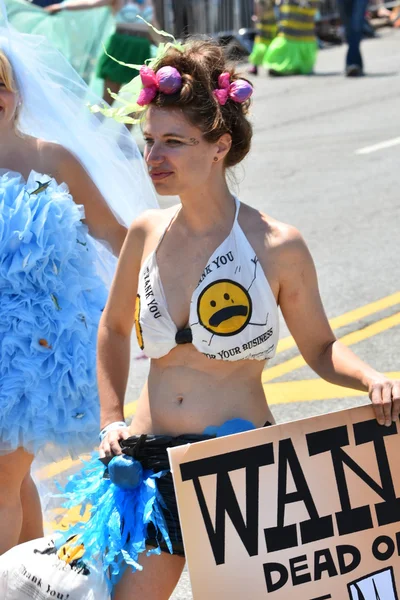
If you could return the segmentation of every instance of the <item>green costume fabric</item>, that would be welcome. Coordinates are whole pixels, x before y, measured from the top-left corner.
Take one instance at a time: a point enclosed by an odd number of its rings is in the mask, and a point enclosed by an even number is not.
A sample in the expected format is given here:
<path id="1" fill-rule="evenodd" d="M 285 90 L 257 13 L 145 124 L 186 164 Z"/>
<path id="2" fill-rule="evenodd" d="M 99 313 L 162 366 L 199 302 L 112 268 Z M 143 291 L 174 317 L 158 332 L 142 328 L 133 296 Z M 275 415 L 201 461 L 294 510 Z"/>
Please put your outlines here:
<path id="1" fill-rule="evenodd" d="M 318 46 L 315 31 L 315 20 L 320 0 L 283 0 L 279 7 L 278 34 L 269 47 L 263 62 L 264 67 L 281 75 L 302 74 L 308 74 L 312 73 L 317 57 Z"/>
<path id="2" fill-rule="evenodd" d="M 118 63 L 107 55 L 108 54 L 119 61 L 131 64 L 139 65 L 144 64 L 147 59 L 151 58 L 151 44 L 148 38 L 121 33 L 117 31 L 110 38 L 107 43 L 106 48 L 107 54 L 103 53 L 99 61 L 97 69 L 97 76 L 102 79 L 111 81 L 122 84 L 126 84 L 138 75 L 138 71 L 129 67 L 127 67 Z"/>
<path id="3" fill-rule="evenodd" d="M 286 39 L 282 36 L 278 35 L 268 48 L 264 61 L 264 67 L 275 72 L 283 75 L 300 74 L 306 75 L 312 73 L 316 61 L 318 48 L 316 41 L 308 42 L 298 42 Z"/>
<path id="4" fill-rule="evenodd" d="M 104 42 L 111 33 L 114 26 L 114 20 L 108 7 L 89 10 L 65 11 L 52 15 L 47 13 L 41 8 L 25 0 L 6 0 L 9 22 L 20 32 L 41 35 L 45 36 L 58 50 L 62 52 L 75 69 L 87 83 L 93 83 L 94 73 L 98 58 L 102 51 Z"/>
<path id="5" fill-rule="evenodd" d="M 269 46 L 277 33 L 277 26 L 273 0 L 263 0 L 259 3 L 263 9 L 262 13 L 256 24 L 257 35 L 256 35 L 252 52 L 249 58 L 250 63 L 256 66 L 261 66 L 263 63 Z"/>

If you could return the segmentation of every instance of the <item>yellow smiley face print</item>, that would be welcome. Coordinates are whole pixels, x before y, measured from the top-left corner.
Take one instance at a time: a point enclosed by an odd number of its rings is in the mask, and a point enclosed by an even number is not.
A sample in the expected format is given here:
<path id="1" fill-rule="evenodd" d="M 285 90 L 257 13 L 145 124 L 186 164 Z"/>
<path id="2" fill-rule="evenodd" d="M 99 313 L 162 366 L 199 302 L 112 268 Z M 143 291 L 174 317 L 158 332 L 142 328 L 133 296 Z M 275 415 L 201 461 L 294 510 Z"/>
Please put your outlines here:
<path id="1" fill-rule="evenodd" d="M 78 536 L 73 536 L 72 538 L 68 539 L 67 543 L 60 547 L 57 553 L 58 558 L 70 565 L 71 561 L 75 561 L 83 557 L 85 550 L 83 544 L 78 544 L 77 542 Z"/>
<path id="2" fill-rule="evenodd" d="M 250 320 L 252 312 L 252 302 L 248 291 L 238 283 L 227 279 L 222 280 L 218 280 L 208 285 L 201 293 L 198 299 L 197 310 L 200 324 L 211 333 L 221 336 L 231 336 L 237 334 L 245 328 Z"/>
<path id="3" fill-rule="evenodd" d="M 138 344 L 141 350 L 144 350 L 144 344 L 142 330 L 139 319 L 140 317 L 141 305 L 141 301 L 139 293 L 136 298 L 135 309 L 135 328 Z"/>

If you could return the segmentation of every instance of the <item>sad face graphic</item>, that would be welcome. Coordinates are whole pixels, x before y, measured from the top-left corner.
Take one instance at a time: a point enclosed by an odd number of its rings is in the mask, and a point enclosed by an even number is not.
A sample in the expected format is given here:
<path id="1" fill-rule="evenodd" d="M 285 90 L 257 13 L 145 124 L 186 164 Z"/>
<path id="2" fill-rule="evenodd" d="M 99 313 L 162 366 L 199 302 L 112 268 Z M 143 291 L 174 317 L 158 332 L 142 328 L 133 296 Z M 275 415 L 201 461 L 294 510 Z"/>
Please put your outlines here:
<path id="1" fill-rule="evenodd" d="M 246 327 L 250 320 L 252 312 L 252 304 L 250 296 L 246 289 L 238 283 L 228 279 L 224 279 L 209 284 L 201 293 L 198 299 L 197 310 L 200 324 L 206 329 L 213 334 L 221 336 L 229 336 L 236 335 Z"/>

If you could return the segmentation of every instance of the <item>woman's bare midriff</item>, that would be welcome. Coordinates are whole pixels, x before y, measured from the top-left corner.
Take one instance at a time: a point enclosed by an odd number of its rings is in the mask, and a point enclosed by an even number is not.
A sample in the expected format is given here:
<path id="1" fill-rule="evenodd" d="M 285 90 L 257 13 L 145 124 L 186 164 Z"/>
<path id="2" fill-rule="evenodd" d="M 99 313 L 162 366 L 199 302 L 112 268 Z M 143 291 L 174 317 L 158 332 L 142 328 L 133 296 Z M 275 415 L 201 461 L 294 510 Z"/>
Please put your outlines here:
<path id="1" fill-rule="evenodd" d="M 210 360 L 201 354 L 190 344 L 175 347 L 166 357 L 151 361 L 149 376 L 138 401 L 137 410 L 130 428 L 131 435 L 147 433 L 177 435 L 192 433 L 201 433 L 210 425 L 218 426 L 230 419 L 237 418 L 249 420 L 257 427 L 263 426 L 266 421 L 274 422 L 264 394 L 261 377 L 265 362 L 253 360 L 235 361 Z"/>

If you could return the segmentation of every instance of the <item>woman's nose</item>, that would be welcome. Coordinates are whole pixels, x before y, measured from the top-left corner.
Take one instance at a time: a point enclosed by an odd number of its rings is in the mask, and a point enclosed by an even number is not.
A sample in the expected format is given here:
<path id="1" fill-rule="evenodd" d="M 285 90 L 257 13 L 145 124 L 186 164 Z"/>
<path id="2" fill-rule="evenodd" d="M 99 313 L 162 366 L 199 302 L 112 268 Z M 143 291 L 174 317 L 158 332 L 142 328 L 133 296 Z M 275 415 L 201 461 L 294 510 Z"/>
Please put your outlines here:
<path id="1" fill-rule="evenodd" d="M 146 163 L 152 166 L 158 165 L 162 163 L 164 159 L 162 152 L 162 150 L 158 144 L 157 143 L 153 143 L 153 144 L 150 148 L 148 147 L 145 153 L 145 157 Z"/>

